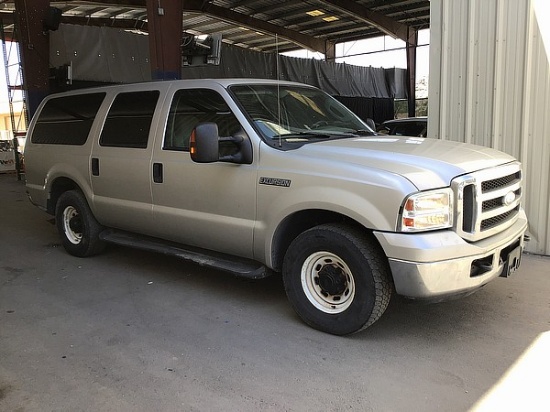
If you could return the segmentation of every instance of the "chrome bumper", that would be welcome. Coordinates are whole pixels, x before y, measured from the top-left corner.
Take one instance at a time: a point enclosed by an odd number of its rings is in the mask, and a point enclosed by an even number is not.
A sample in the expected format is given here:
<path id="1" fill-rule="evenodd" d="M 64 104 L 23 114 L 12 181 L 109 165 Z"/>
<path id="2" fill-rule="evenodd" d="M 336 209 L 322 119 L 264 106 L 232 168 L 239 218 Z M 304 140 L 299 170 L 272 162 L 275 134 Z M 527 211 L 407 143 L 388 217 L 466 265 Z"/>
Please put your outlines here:
<path id="1" fill-rule="evenodd" d="M 458 295 L 465 295 L 471 293 L 502 274 L 506 267 L 508 254 L 514 251 L 523 250 L 524 240 L 523 236 L 527 228 L 527 220 L 523 211 L 514 225 L 499 234 L 475 243 L 468 243 L 452 232 L 443 231 L 426 234 L 375 233 L 388 258 L 397 294 L 413 299 L 442 300 Z M 416 255 L 417 259 L 410 259 Z"/>

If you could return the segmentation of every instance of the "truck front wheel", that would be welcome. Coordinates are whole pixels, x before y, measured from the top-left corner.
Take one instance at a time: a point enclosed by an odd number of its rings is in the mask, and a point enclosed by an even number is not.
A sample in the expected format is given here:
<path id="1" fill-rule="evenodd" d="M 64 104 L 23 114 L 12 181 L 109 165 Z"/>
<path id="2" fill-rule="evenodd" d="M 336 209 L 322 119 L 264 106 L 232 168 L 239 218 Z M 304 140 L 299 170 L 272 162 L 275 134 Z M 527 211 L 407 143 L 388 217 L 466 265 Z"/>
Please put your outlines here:
<path id="1" fill-rule="evenodd" d="M 349 225 L 339 224 L 325 224 L 310 229 L 299 235 L 291 244 L 285 256 L 283 266 L 283 278 L 286 292 L 292 306 L 302 320 L 312 327 L 331 334 L 344 335 L 360 331 L 372 325 L 384 312 L 388 306 L 393 288 L 388 262 L 380 246 L 365 232 Z"/>
<path id="2" fill-rule="evenodd" d="M 104 243 L 99 238 L 102 227 L 96 220 L 91 211 L 84 196 L 80 191 L 74 190 L 63 192 L 58 201 L 56 207 L 56 222 L 57 228 L 62 239 L 62 243 L 67 252 L 74 256 L 83 257 L 90 256 L 98 253 L 104 249 Z"/>

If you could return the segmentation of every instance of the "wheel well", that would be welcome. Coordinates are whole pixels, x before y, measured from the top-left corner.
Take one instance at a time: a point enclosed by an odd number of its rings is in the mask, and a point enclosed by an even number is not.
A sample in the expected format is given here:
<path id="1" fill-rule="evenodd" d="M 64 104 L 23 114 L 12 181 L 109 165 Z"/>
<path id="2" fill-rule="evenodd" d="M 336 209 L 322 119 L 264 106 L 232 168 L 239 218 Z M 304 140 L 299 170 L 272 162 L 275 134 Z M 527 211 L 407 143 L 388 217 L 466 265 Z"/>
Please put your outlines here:
<path id="1" fill-rule="evenodd" d="M 47 212 L 55 216 L 55 210 L 57 202 L 60 196 L 66 191 L 76 189 L 80 190 L 79 186 L 72 180 L 64 177 L 60 177 L 55 180 L 52 184 L 47 205 Z"/>
<path id="2" fill-rule="evenodd" d="M 332 223 L 348 223 L 357 226 L 362 226 L 354 220 L 344 215 L 330 211 L 311 209 L 297 212 L 285 218 L 278 227 L 275 233 L 272 246 L 272 260 L 273 270 L 280 272 L 282 269 L 283 260 L 287 250 L 291 243 L 298 235 L 311 228 L 321 224 Z"/>

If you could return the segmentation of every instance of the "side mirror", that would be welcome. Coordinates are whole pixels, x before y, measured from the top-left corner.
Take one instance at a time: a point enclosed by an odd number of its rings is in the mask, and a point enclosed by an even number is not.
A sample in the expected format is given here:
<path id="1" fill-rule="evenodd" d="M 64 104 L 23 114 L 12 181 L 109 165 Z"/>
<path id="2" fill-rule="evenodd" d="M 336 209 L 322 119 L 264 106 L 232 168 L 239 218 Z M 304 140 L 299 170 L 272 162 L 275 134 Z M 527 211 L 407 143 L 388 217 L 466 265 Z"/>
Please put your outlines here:
<path id="1" fill-rule="evenodd" d="M 242 164 L 252 164 L 252 146 L 250 140 L 244 132 L 238 132 L 235 136 L 221 137 L 220 138 L 217 123 L 201 123 L 196 126 L 191 135 L 190 140 L 190 154 L 193 161 L 199 163 L 211 163 L 220 161 L 224 162 Z M 235 149 L 232 154 L 220 156 L 220 144 L 228 144 L 234 145 Z"/>
<path id="2" fill-rule="evenodd" d="M 190 138 L 190 153 L 193 161 L 199 163 L 208 163 L 217 162 L 219 159 L 219 143 L 218 128 L 215 123 L 200 123 L 192 132 Z"/>
<path id="3" fill-rule="evenodd" d="M 366 120 L 366 124 L 374 131 L 376 131 L 376 126 L 374 120 L 371 118 L 367 118 Z"/>

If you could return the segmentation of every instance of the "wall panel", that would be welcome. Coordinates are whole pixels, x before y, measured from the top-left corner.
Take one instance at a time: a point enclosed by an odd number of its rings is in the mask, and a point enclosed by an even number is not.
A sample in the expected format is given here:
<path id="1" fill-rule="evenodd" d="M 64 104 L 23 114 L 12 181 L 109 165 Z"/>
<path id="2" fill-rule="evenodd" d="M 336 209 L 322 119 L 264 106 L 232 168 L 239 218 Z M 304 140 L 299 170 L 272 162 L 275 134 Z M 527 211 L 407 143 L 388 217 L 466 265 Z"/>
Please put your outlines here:
<path id="1" fill-rule="evenodd" d="M 473 143 L 496 148 L 511 154 L 523 162 L 526 180 L 524 205 L 530 220 L 530 232 L 532 240 L 528 245 L 528 250 L 535 253 L 550 254 L 550 220 L 549 216 L 550 186 L 550 63 L 539 27 L 550 24 L 550 16 L 546 13 L 536 13 L 534 3 L 542 0 L 431 0 L 431 39 L 429 109 L 430 119 L 428 133 L 430 137 Z"/>

